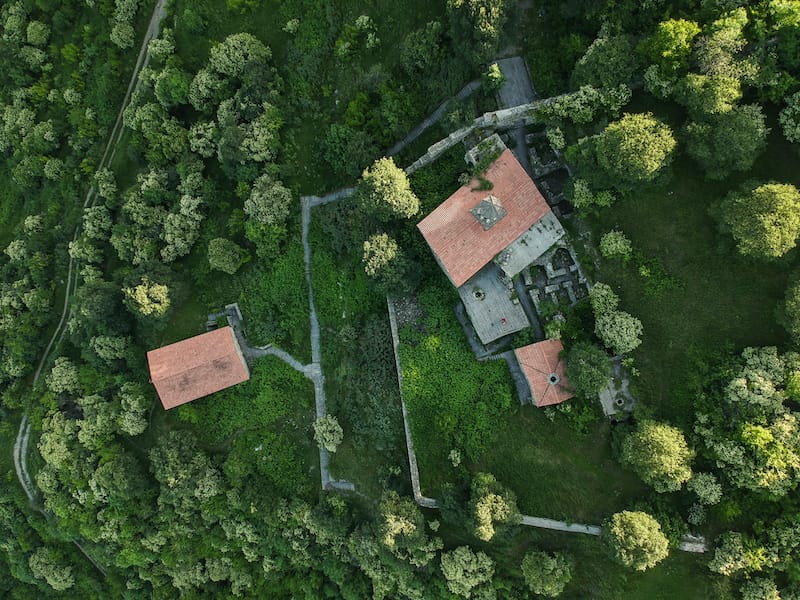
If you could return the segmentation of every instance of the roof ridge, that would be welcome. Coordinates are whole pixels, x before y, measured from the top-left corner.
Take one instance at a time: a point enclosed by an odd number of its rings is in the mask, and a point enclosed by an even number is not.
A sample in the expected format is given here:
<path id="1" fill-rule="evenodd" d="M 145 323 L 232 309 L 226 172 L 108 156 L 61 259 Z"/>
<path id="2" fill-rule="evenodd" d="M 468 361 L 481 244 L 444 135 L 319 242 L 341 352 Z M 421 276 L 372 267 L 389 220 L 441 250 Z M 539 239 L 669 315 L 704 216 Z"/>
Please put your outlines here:
<path id="1" fill-rule="evenodd" d="M 235 335 L 231 326 L 227 326 L 224 328 L 199 334 L 183 340 L 149 351 L 147 354 L 168 349 L 174 345 L 189 343 L 196 343 L 195 340 L 203 336 L 227 329 L 229 329 L 231 334 L 231 348 L 224 348 L 221 344 L 207 345 L 203 346 L 204 355 L 202 360 L 195 363 L 181 363 L 168 377 L 153 377 L 151 372 L 151 380 L 156 381 L 162 381 L 179 374 L 195 369 L 204 364 L 229 355 L 231 349 L 237 351 Z M 224 336 L 217 336 L 227 341 L 228 338 Z"/>

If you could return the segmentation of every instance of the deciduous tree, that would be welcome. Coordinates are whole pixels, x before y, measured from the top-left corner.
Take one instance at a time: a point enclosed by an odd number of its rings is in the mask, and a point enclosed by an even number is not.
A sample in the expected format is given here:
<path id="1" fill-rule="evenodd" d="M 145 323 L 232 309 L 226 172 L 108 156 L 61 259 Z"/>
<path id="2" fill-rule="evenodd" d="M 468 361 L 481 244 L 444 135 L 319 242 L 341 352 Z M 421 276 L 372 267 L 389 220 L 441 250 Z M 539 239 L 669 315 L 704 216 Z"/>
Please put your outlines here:
<path id="1" fill-rule="evenodd" d="M 234 242 L 224 238 L 214 238 L 209 242 L 207 255 L 210 267 L 213 269 L 222 271 L 228 274 L 234 274 L 245 261 L 249 260 L 249 256 L 246 250 Z"/>
<path id="2" fill-rule="evenodd" d="M 72 567 L 66 564 L 62 557 L 55 551 L 41 545 L 37 550 L 32 553 L 29 560 L 29 565 L 34 576 L 40 579 L 44 579 L 51 588 L 57 591 L 64 591 L 73 587 L 75 583 L 75 579 L 72 571 Z"/>
<path id="3" fill-rule="evenodd" d="M 383 222 L 389 221 L 395 218 L 409 218 L 418 214 L 420 205 L 419 200 L 411 189 L 408 178 L 404 171 L 396 166 L 392 158 L 381 158 L 374 162 L 372 166 L 364 170 L 356 192 L 362 208 L 376 219 Z"/>
<path id="4" fill-rule="evenodd" d="M 215 71 L 228 77 L 239 77 L 251 62 L 268 61 L 271 57 L 271 50 L 250 33 L 237 33 L 228 36 L 224 41 L 215 45 L 211 49 L 209 59 L 209 67 Z"/>
<path id="5" fill-rule="evenodd" d="M 83 227 L 83 233 L 89 238 L 103 241 L 108 240 L 112 224 L 111 212 L 103 205 L 98 205 L 91 207 L 84 208 Z"/>
<path id="6" fill-rule="evenodd" d="M 612 374 L 611 362 L 607 353 L 597 346 L 588 342 L 578 342 L 570 349 L 567 360 L 566 376 L 578 396 L 588 399 L 596 398 L 599 392 L 607 386 Z"/>
<path id="7" fill-rule="evenodd" d="M 779 115 L 779 121 L 785 138 L 789 141 L 795 143 L 800 142 L 800 91 L 790 96 L 785 99 L 785 106 L 781 111 Z"/>
<path id="8" fill-rule="evenodd" d="M 441 44 L 442 40 L 442 24 L 438 21 L 431 21 L 424 26 L 408 34 L 401 44 L 400 51 L 400 59 L 403 67 L 409 75 L 417 75 L 423 73 L 437 66 L 442 56 Z"/>
<path id="9" fill-rule="evenodd" d="M 639 49 L 646 61 L 657 66 L 662 76 L 672 77 L 688 68 L 689 62 L 692 52 L 692 45 L 694 40 L 700 33 L 701 29 L 696 22 L 683 19 L 669 19 L 658 24 L 656 31 L 640 44 Z"/>
<path id="10" fill-rule="evenodd" d="M 521 566 L 522 573 L 526 583 L 533 593 L 544 597 L 553 598 L 559 596 L 570 581 L 572 577 L 573 560 L 566 555 L 559 553 L 552 554 L 541 551 L 531 551 L 524 556 Z"/>
<path id="11" fill-rule="evenodd" d="M 662 531 L 659 523 L 652 516 L 643 512 L 623 511 L 613 515 L 603 526 L 601 537 L 611 557 L 622 565 L 638 571 L 644 571 L 653 567 L 668 556 L 668 540 Z"/>
<path id="12" fill-rule="evenodd" d="M 599 248 L 600 252 L 604 258 L 611 259 L 619 258 L 626 262 L 631 256 L 633 251 L 633 247 L 631 242 L 623 232 L 618 230 L 612 230 L 602 235 L 599 244 Z"/>
<path id="13" fill-rule="evenodd" d="M 644 420 L 638 423 L 636 430 L 628 435 L 623 441 L 621 460 L 632 469 L 659 493 L 676 491 L 692 477 L 691 464 L 694 455 L 688 447 L 682 432 L 675 427 L 649 420 Z"/>
<path id="14" fill-rule="evenodd" d="M 613 178 L 617 179 L 623 184 L 634 184 L 648 182 L 654 180 L 661 170 L 671 162 L 676 143 L 669 126 L 656 119 L 650 112 L 642 114 L 626 114 L 619 120 L 609 124 L 596 140 L 598 164 Z"/>
<path id="15" fill-rule="evenodd" d="M 723 180 L 736 171 L 748 171 L 765 147 L 768 130 L 764 114 L 758 105 L 741 106 L 699 122 L 690 122 L 686 129 L 686 141 L 688 154 L 698 162 L 709 179 Z"/>
<path id="16" fill-rule="evenodd" d="M 763 577 L 758 577 L 744 582 L 740 589 L 742 596 L 742 600 L 781 600 L 781 595 L 774 581 Z"/>
<path id="17" fill-rule="evenodd" d="M 783 326 L 789 334 L 794 344 L 800 346 L 800 276 L 795 276 L 790 280 L 785 293 L 783 304 L 778 311 L 778 320 Z"/>
<path id="18" fill-rule="evenodd" d="M 624 311 L 613 311 L 596 316 L 595 332 L 607 347 L 616 355 L 626 354 L 637 348 L 641 343 L 643 328 L 640 320 Z"/>
<path id="19" fill-rule="evenodd" d="M 506 0 L 448 0 L 447 7 L 450 19 L 451 36 L 459 47 L 463 48 L 466 56 L 475 64 L 482 62 L 490 57 L 495 51 L 501 31 L 506 19 Z"/>
<path id="20" fill-rule="evenodd" d="M 736 106 L 736 102 L 742 97 L 742 91 L 739 79 L 723 75 L 712 76 L 690 73 L 676 85 L 676 100 L 687 107 L 690 113 L 697 119 L 710 115 L 718 115 L 731 111 Z"/>
<path id="21" fill-rule="evenodd" d="M 314 436 L 319 446 L 334 453 L 343 440 L 343 431 L 335 416 L 331 415 L 326 415 L 314 421 Z"/>
<path id="22" fill-rule="evenodd" d="M 268 174 L 264 174 L 254 181 L 249 197 L 244 201 L 244 212 L 256 222 L 267 225 L 282 225 L 288 216 L 292 198 L 291 191 L 278 181 Z"/>
<path id="23" fill-rule="evenodd" d="M 431 562 L 436 556 L 437 551 L 443 547 L 442 541 L 438 538 L 429 538 L 425 529 L 425 517 L 412 499 L 407 497 L 400 497 L 396 492 L 385 492 L 381 499 L 380 510 L 379 530 L 383 544 L 399 559 L 409 563 L 417 568 L 422 568 Z"/>
<path id="24" fill-rule="evenodd" d="M 72 361 L 65 357 L 57 357 L 50 373 L 46 379 L 48 389 L 55 393 L 65 393 L 75 394 L 80 392 L 81 388 L 78 375 L 78 370 L 76 366 Z"/>
<path id="25" fill-rule="evenodd" d="M 402 289 L 404 281 L 409 271 L 410 265 L 404 256 L 396 241 L 386 233 L 371 235 L 364 243 L 362 261 L 365 272 L 372 280 L 380 291 L 386 293 Z"/>
<path id="26" fill-rule="evenodd" d="M 120 406 L 120 410 L 118 420 L 118 428 L 124 433 L 131 436 L 136 436 L 145 431 L 148 425 L 147 412 L 150 408 L 151 402 L 145 395 L 143 391 L 139 385 L 128 382 L 121 387 L 116 398 Z"/>
<path id="27" fill-rule="evenodd" d="M 638 65 L 638 58 L 634 50 L 630 37 L 626 35 L 618 35 L 596 38 L 576 64 L 572 76 L 572 86 L 576 89 L 584 85 L 589 85 L 599 88 L 615 88 L 622 84 L 630 84 Z"/>
<path id="28" fill-rule="evenodd" d="M 744 349 L 739 365 L 731 365 L 733 375 L 727 383 L 710 392 L 714 400 L 696 414 L 695 431 L 720 469 L 720 473 L 735 487 L 764 493 L 775 498 L 783 497 L 800 482 L 800 417 L 784 403 L 794 387 L 798 370 L 797 355 L 789 354 L 781 357 L 774 347 Z"/>
<path id="29" fill-rule="evenodd" d="M 729 228 L 740 252 L 744 255 L 768 260 L 779 258 L 795 247 L 797 240 L 800 235 L 800 191 L 792 184 L 767 183 L 745 191 L 731 192 L 720 205 L 720 214 L 723 221 Z"/>
<path id="30" fill-rule="evenodd" d="M 165 317 L 169 310 L 171 305 L 170 291 L 167 285 L 150 280 L 147 276 L 141 278 L 138 284 L 122 289 L 125 304 L 136 316 L 150 317 L 159 319 Z"/>
<path id="31" fill-rule="evenodd" d="M 491 541 L 498 533 L 503 534 L 520 523 L 520 514 L 517 507 L 515 494 L 496 480 L 492 474 L 486 473 L 477 473 L 472 481 L 470 507 L 475 535 L 484 542 Z"/>
<path id="32" fill-rule="evenodd" d="M 748 572 L 759 566 L 752 561 L 759 554 L 763 553 L 763 549 L 759 552 L 757 547 L 751 543 L 740 532 L 728 531 L 720 535 L 715 542 L 714 556 L 709 565 L 709 570 L 729 577 L 740 572 Z"/>
<path id="33" fill-rule="evenodd" d="M 687 489 L 693 492 L 697 497 L 699 502 L 704 505 L 716 505 L 722 498 L 722 487 L 715 476 L 711 473 L 704 473 L 694 473 L 687 484 Z"/>
<path id="34" fill-rule="evenodd" d="M 468 546 L 460 546 L 452 551 L 441 553 L 441 564 L 442 572 L 447 582 L 447 587 L 452 593 L 465 598 L 472 598 L 476 588 L 490 583 L 494 574 L 494 564 L 491 558 L 483 552 L 473 552 Z M 481 598 L 495 598 L 492 594 Z"/>

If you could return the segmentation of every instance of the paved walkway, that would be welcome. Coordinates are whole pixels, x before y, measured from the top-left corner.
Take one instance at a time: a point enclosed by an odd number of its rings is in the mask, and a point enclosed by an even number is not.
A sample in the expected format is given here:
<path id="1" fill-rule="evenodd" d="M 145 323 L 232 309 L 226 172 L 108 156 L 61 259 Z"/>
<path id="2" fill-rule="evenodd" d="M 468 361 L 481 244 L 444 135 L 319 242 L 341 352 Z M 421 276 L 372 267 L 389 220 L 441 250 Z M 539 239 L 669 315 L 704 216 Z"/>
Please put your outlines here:
<path id="1" fill-rule="evenodd" d="M 504 81 L 498 93 L 498 102 L 501 109 L 510 108 L 524 104 L 529 104 L 535 101 L 537 97 L 533 89 L 525 61 L 518 56 L 497 61 L 505 77 Z M 525 126 L 519 126 L 508 132 L 515 141 L 512 152 L 529 175 L 533 175 L 525 137 Z"/>
<path id="2" fill-rule="evenodd" d="M 315 395 L 316 415 L 318 419 L 327 415 L 326 400 L 324 386 L 324 376 L 321 365 L 320 327 L 314 301 L 313 284 L 311 274 L 311 249 L 308 239 L 311 216 L 311 207 L 326 204 L 350 196 L 355 188 L 345 188 L 322 197 L 312 196 L 301 197 L 302 209 L 302 240 L 304 251 L 304 268 L 308 291 L 310 314 L 310 331 L 312 358 L 312 363 L 304 368 L 304 373 L 314 384 Z M 326 449 L 319 448 L 321 480 L 323 490 L 355 491 L 355 487 L 353 483 L 346 481 L 336 480 L 331 477 L 329 470 L 330 455 Z"/>
<path id="3" fill-rule="evenodd" d="M 304 205 L 308 204 L 308 208 L 312 208 L 318 206 L 328 204 L 350 196 L 356 191 L 354 187 L 340 189 L 321 197 L 317 196 L 305 196 L 301 198 Z"/>
<path id="4" fill-rule="evenodd" d="M 530 103 L 537 99 L 537 97 L 533 89 L 525 62 L 522 57 L 517 56 L 496 61 L 503 73 L 505 77 L 504 81 L 498 92 L 498 97 L 501 108 L 508 108 Z"/>
<path id="5" fill-rule="evenodd" d="M 284 350 L 270 345 L 271 346 L 259 347 L 251 347 L 251 354 L 254 358 L 258 358 L 270 355 L 275 356 L 284 362 L 290 365 L 293 369 L 306 375 L 309 373 L 310 365 L 303 365 L 296 359 Z"/>

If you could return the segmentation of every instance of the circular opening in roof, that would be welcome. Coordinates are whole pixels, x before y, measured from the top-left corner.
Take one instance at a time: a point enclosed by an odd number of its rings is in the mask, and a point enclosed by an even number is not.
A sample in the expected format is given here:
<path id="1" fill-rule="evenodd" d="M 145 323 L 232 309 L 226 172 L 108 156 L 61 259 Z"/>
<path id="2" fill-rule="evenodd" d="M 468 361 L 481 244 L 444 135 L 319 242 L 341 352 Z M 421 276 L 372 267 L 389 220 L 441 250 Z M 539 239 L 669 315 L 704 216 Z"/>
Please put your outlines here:
<path id="1" fill-rule="evenodd" d="M 548 381 L 551 385 L 555 385 L 559 383 L 560 379 L 559 375 L 556 373 L 551 373 L 548 377 Z"/>
<path id="2" fill-rule="evenodd" d="M 475 299 L 480 300 L 484 300 L 485 298 L 485 292 L 481 289 L 476 287 L 473 291 L 473 295 Z"/>

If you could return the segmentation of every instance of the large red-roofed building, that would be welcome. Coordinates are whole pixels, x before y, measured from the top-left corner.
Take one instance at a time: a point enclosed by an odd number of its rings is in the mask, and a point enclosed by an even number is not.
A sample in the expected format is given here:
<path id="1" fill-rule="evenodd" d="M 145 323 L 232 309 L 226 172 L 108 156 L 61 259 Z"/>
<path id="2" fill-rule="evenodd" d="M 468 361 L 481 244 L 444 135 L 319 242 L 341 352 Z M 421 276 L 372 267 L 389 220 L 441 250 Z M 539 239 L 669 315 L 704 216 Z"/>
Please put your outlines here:
<path id="1" fill-rule="evenodd" d="M 533 403 L 538 407 L 543 407 L 558 404 L 575 396 L 565 375 L 565 361 L 561 356 L 563 346 L 560 340 L 545 340 L 513 350 L 518 362 L 529 384 L 533 398 Z"/>
<path id="2" fill-rule="evenodd" d="M 476 333 L 484 345 L 528 327 L 530 322 L 511 287 L 511 279 L 543 255 L 564 237 L 565 232 L 536 185 L 510 150 L 505 149 L 488 167 L 481 177 L 461 187 L 419 223 L 418 227 L 445 273 L 456 288 Z M 491 190 L 485 189 L 485 181 L 491 182 Z"/>
<path id="3" fill-rule="evenodd" d="M 480 190 L 481 182 L 476 179 L 461 187 L 417 225 L 419 229 L 434 253 L 443 269 L 455 287 L 460 287 L 483 267 L 524 234 L 541 219 L 552 212 L 541 193 L 510 150 L 506 149 L 487 169 L 482 177 L 493 184 L 491 191 Z M 500 203 L 503 213 L 488 229 L 483 225 L 473 211 L 480 204 L 490 198 Z"/>
<path id="4" fill-rule="evenodd" d="M 228 326 L 147 352 L 151 380 L 165 409 L 170 409 L 248 380 L 250 376 L 248 367 L 232 328 Z"/>

